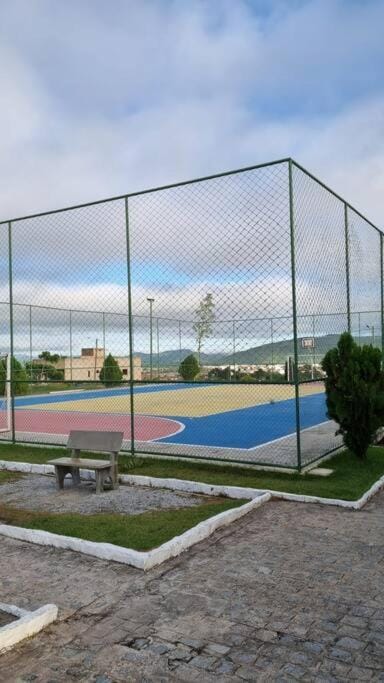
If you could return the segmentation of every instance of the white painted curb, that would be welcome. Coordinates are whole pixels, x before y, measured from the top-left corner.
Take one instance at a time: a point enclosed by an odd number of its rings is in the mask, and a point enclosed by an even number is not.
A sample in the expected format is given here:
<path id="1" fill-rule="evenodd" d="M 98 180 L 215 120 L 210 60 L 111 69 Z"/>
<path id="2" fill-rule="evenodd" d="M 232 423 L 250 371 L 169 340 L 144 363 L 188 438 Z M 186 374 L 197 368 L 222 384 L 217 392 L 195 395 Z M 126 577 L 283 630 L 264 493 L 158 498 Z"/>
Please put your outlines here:
<path id="1" fill-rule="evenodd" d="M 271 489 L 256 489 L 252 488 L 209 484 L 193 481 L 170 478 L 159 478 L 140 475 L 120 475 L 119 480 L 125 484 L 158 488 L 163 488 L 191 493 L 215 496 L 224 496 L 235 499 L 247 499 L 251 500 L 265 493 L 270 493 L 273 498 L 295 502 L 314 503 L 336 506 L 357 510 L 361 509 L 384 485 L 384 475 L 367 490 L 360 499 L 353 501 L 333 498 L 329 498 L 284 492 Z M 54 466 L 50 465 L 25 463 L 0 460 L 0 470 L 6 470 L 24 473 L 45 474 L 54 474 Z M 81 469 L 81 475 L 83 479 L 94 480 L 95 476 L 92 470 Z"/>
<path id="2" fill-rule="evenodd" d="M 0 602 L 0 609 L 13 615 L 19 617 L 16 620 L 0 628 L 0 654 L 8 650 L 25 638 L 31 637 L 56 620 L 58 612 L 57 606 L 53 604 L 48 604 L 34 611 L 27 611 L 12 605 L 7 605 Z"/>
<path id="3" fill-rule="evenodd" d="M 33 530 L 0 523 L 0 534 L 8 537 L 41 545 L 48 545 L 63 549 L 68 549 L 97 557 L 104 560 L 113 561 L 131 565 L 143 570 L 147 570 L 167 560 L 180 554 L 193 545 L 208 537 L 216 530 L 231 523 L 271 499 L 270 493 L 266 493 L 236 508 L 222 512 L 208 519 L 201 522 L 194 527 L 156 548 L 147 552 L 142 552 L 107 543 L 99 543 L 74 537 L 70 537 L 39 530 Z"/>
<path id="4" fill-rule="evenodd" d="M 133 566 L 145 571 L 167 560 L 180 554 L 193 545 L 210 536 L 216 529 L 225 526 L 272 499 L 278 499 L 296 502 L 326 504 L 356 510 L 360 510 L 376 492 L 384 486 L 384 475 L 357 501 L 350 501 L 295 494 L 271 490 L 261 490 L 249 488 L 215 485 L 185 480 L 158 478 L 135 475 L 121 475 L 121 481 L 127 484 L 176 490 L 192 493 L 216 496 L 227 496 L 234 499 L 249 499 L 248 503 L 221 513 L 201 522 L 197 525 L 160 546 L 147 552 L 141 552 L 107 543 L 99 543 L 38 530 L 27 529 L 4 524 L 0 524 L 0 535 L 38 544 L 73 550 L 109 561 L 115 561 Z M 0 469 L 26 473 L 51 474 L 55 471 L 53 465 L 42 465 L 4 461 L 0 461 Z M 94 479 L 94 472 L 87 470 L 81 470 L 84 479 Z"/>

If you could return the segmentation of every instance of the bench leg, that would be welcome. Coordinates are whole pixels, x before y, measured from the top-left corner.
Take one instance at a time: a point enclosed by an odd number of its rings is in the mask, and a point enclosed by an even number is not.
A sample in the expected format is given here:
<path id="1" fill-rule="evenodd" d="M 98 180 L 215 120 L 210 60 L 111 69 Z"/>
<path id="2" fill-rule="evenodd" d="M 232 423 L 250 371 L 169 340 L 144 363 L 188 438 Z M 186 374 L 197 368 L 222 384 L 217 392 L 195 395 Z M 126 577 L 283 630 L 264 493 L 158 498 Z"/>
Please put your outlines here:
<path id="1" fill-rule="evenodd" d="M 103 482 L 104 484 L 102 473 L 100 470 L 96 470 L 95 472 L 96 484 L 96 493 L 102 493 L 103 489 Z"/>
<path id="2" fill-rule="evenodd" d="M 64 480 L 66 473 L 65 469 L 61 468 L 62 467 L 55 466 L 55 472 L 56 486 L 57 490 L 62 490 L 64 487 Z"/>
<path id="3" fill-rule="evenodd" d="M 80 473 L 79 468 L 75 467 L 77 468 L 71 468 L 71 473 L 74 487 L 75 486 L 80 486 L 81 482 L 80 477 Z"/>

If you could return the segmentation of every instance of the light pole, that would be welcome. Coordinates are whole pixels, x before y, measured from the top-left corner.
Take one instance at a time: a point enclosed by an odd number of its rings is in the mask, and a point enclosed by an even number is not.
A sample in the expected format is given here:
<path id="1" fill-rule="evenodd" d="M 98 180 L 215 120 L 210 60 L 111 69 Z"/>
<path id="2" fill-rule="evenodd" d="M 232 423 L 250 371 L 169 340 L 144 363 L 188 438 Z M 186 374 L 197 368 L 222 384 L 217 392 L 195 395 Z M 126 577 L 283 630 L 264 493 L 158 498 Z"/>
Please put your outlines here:
<path id="1" fill-rule="evenodd" d="M 375 328 L 373 324 L 372 326 L 367 324 L 366 326 L 370 331 L 371 329 L 372 339 L 372 345 L 375 346 Z"/>
<path id="2" fill-rule="evenodd" d="M 153 304 L 155 300 L 154 298 L 147 297 L 147 301 L 149 302 L 149 307 L 150 311 L 149 311 L 150 333 L 150 380 L 152 380 L 153 376 Z"/>

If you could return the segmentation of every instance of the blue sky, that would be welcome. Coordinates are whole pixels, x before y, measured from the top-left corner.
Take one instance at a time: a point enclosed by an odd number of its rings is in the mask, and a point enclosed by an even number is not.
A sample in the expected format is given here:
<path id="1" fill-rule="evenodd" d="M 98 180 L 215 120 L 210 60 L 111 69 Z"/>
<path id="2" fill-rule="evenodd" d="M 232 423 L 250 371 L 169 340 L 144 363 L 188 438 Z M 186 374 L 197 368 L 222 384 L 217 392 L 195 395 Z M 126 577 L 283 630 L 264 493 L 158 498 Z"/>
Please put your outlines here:
<path id="1" fill-rule="evenodd" d="M 0 5 L 0 61 L 1 83 L 0 128 L 0 217 L 4 219 L 258 163 L 291 155 L 380 225 L 384 227 L 384 81 L 383 0 L 112 0 L 5 0 Z M 126 290 L 120 265 L 123 216 L 117 207 L 114 220 L 93 218 L 93 234 L 85 235 L 83 223 L 74 221 L 71 235 L 82 229 L 83 242 L 77 250 L 64 236 L 69 223 L 47 223 L 47 232 L 36 230 L 29 240 L 20 227 L 19 244 L 28 243 L 28 261 L 18 252 L 19 281 L 16 288 L 20 301 L 82 308 L 126 310 Z M 169 312 L 179 296 L 179 307 L 193 310 L 205 287 L 193 293 L 185 288 L 185 270 L 173 278 L 177 289 L 168 295 L 164 288 L 155 292 L 159 311 Z M 142 271 L 142 286 L 134 293 L 145 309 L 149 283 L 148 269 Z M 116 238 L 107 255 L 98 243 L 115 228 Z M 39 285 L 38 269 L 25 266 L 41 262 L 52 281 Z M 242 284 L 237 277 L 238 291 L 230 281 L 227 286 L 234 293 L 233 310 L 238 309 Z M 289 282 L 281 281 L 278 309 L 282 301 L 289 302 Z M 160 282 L 159 272 L 172 272 L 159 266 L 154 274 L 154 291 Z M 7 295 L 0 277 L 0 300 Z M 84 270 L 84 254 L 91 255 Z M 51 260 L 57 249 L 57 267 Z M 0 235 L 0 252 L 5 247 Z"/>

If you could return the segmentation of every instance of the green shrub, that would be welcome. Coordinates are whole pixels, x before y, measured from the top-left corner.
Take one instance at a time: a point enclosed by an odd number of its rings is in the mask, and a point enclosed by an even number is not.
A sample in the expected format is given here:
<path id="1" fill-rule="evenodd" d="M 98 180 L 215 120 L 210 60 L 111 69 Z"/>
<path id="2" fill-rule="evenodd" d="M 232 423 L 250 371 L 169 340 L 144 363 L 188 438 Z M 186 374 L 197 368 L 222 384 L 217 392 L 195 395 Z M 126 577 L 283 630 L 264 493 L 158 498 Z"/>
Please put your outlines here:
<path id="1" fill-rule="evenodd" d="M 13 395 L 23 395 L 29 393 L 29 388 L 27 376 L 24 366 L 15 358 L 13 356 L 11 363 L 11 375 L 13 382 Z M 6 392 L 5 386 L 7 367 L 7 361 L 4 357 L 0 362 L 0 393 L 3 397 Z"/>
<path id="2" fill-rule="evenodd" d="M 181 376 L 184 380 L 193 380 L 198 374 L 200 370 L 198 362 L 196 358 L 193 354 L 188 355 L 180 364 L 178 371 Z"/>
<path id="3" fill-rule="evenodd" d="M 115 358 L 110 354 L 105 358 L 99 377 L 100 381 L 107 387 L 115 386 L 120 384 L 123 376 L 122 371 L 119 366 Z"/>
<path id="4" fill-rule="evenodd" d="M 345 445 L 359 458 L 365 458 L 368 447 L 373 441 L 375 433 L 384 423 L 384 376 L 382 370 L 382 355 L 379 349 L 374 348 L 370 345 L 361 347 L 356 344 L 349 333 L 343 333 L 340 338 L 336 348 L 329 350 L 322 361 L 322 367 L 327 376 L 325 382 L 327 409 L 328 416 L 339 424 L 339 429 L 337 433 L 342 434 Z"/>

